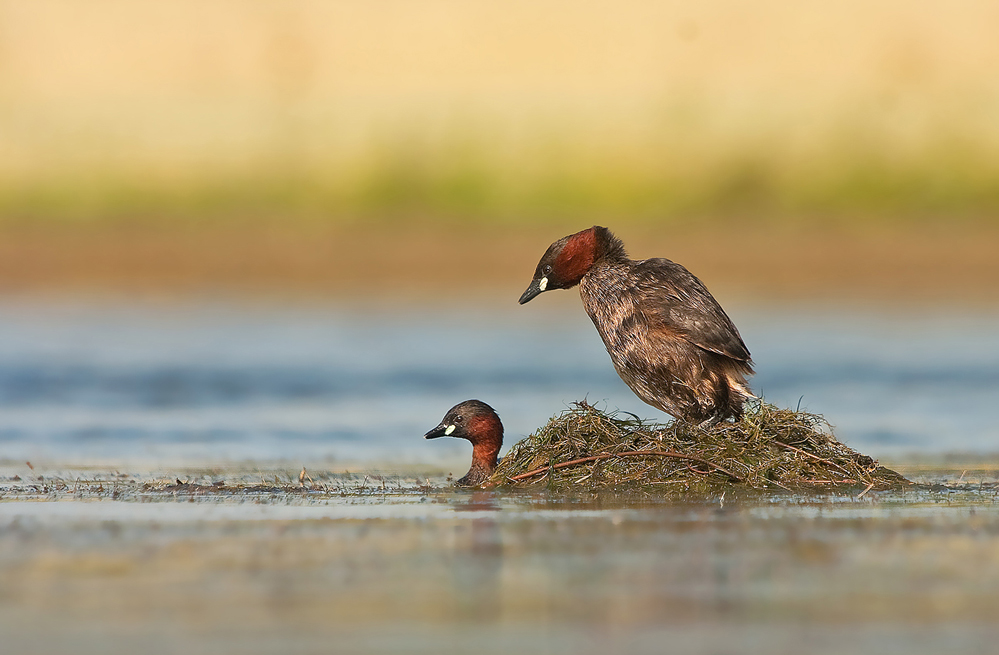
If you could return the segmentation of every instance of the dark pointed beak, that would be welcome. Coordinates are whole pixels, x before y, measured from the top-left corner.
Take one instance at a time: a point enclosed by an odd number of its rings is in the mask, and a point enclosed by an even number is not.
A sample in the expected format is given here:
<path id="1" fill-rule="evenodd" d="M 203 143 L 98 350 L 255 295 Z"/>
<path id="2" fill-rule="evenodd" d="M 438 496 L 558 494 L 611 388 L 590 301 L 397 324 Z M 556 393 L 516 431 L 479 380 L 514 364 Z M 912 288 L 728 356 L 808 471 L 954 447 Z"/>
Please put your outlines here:
<path id="1" fill-rule="evenodd" d="M 547 278 L 540 278 L 538 279 L 534 279 L 519 299 L 519 304 L 523 305 L 538 295 L 542 293 L 543 290 L 540 286 L 541 280 Z"/>
<path id="2" fill-rule="evenodd" d="M 443 422 L 425 434 L 425 439 L 433 439 L 445 436 L 447 435 L 445 433 L 448 425 Z"/>

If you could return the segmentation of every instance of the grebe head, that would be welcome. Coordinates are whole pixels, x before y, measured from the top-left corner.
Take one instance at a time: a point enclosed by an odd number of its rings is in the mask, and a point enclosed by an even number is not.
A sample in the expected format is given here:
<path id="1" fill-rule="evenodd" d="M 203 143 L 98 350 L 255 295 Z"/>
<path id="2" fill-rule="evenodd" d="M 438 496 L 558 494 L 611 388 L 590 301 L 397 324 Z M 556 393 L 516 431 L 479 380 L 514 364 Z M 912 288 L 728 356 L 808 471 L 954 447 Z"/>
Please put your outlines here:
<path id="1" fill-rule="evenodd" d="M 496 468 L 503 439 L 503 426 L 497 413 L 487 404 L 478 400 L 468 400 L 451 407 L 440 424 L 425 434 L 425 439 L 433 439 L 446 436 L 465 439 L 473 444 L 472 464 L 468 474 L 455 483 L 461 486 L 474 486 L 485 482 Z"/>
<path id="2" fill-rule="evenodd" d="M 594 226 L 562 238 L 551 244 L 539 262 L 532 281 L 519 300 L 519 304 L 525 304 L 544 291 L 555 289 L 567 289 L 577 285 L 597 262 L 609 257 L 625 259 L 626 255 L 622 244 L 606 227 Z"/>

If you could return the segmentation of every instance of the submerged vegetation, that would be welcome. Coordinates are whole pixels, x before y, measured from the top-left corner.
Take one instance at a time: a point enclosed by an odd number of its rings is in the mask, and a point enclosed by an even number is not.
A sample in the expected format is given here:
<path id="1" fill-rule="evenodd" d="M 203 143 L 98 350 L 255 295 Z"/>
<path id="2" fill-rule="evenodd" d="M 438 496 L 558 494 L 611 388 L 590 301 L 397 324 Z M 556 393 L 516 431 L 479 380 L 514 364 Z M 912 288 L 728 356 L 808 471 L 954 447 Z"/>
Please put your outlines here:
<path id="1" fill-rule="evenodd" d="M 761 401 L 750 404 L 742 419 L 705 428 L 680 421 L 659 425 L 628 414 L 605 412 L 581 401 L 514 446 L 502 460 L 489 482 L 494 485 L 544 485 L 556 491 L 615 489 L 636 489 L 666 493 L 673 491 L 704 491 L 733 484 L 745 487 L 796 490 L 837 485 L 874 489 L 890 489 L 909 483 L 904 477 L 837 441 L 822 416 L 779 408 Z"/>

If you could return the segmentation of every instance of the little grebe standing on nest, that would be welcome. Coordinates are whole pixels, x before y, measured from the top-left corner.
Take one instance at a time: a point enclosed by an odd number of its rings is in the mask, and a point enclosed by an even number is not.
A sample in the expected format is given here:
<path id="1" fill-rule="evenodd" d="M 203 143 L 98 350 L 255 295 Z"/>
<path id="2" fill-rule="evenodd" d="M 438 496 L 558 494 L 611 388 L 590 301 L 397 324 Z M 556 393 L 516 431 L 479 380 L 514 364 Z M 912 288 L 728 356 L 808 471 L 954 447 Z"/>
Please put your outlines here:
<path id="1" fill-rule="evenodd" d="M 745 380 L 753 371 L 750 354 L 734 324 L 700 280 L 684 267 L 662 257 L 637 261 L 628 258 L 622 242 L 605 227 L 595 226 L 553 242 L 539 262 L 533 280 L 518 302 L 522 305 L 546 290 L 570 288 L 578 284 L 583 305 L 600 335 L 621 379 L 645 402 L 683 420 L 710 425 L 727 418 L 741 416 L 744 400 L 754 397 Z"/>

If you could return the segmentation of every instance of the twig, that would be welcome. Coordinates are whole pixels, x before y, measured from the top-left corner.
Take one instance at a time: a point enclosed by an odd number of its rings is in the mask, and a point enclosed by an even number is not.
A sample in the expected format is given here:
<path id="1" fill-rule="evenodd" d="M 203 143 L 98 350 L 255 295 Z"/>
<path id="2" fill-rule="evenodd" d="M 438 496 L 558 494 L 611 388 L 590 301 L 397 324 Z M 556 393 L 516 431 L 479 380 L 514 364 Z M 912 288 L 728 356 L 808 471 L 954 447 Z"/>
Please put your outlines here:
<path id="1" fill-rule="evenodd" d="M 859 500 L 862 497 L 869 491 L 872 489 L 875 483 L 873 481 L 855 498 Z"/>
<path id="2" fill-rule="evenodd" d="M 524 473 L 509 477 L 509 481 L 514 482 L 530 478 L 538 474 L 551 470 L 555 470 L 589 462 L 597 461 L 617 457 L 644 456 L 657 456 L 688 460 L 708 466 L 727 475 L 732 479 L 740 482 L 744 481 L 743 478 L 712 462 L 696 457 L 673 451 L 628 451 L 620 453 L 608 453 L 580 458 L 552 465 L 540 467 Z"/>
<path id="3" fill-rule="evenodd" d="M 310 487 L 315 485 L 314 481 L 311 477 L 307 472 L 305 467 L 303 466 L 302 470 L 299 475 L 299 483 L 301 487 L 305 488 L 305 480 L 308 479 L 310 484 Z"/>
<path id="4" fill-rule="evenodd" d="M 779 441 L 775 441 L 775 443 L 791 450 L 812 458 L 834 467 L 847 475 L 851 473 L 832 461 L 818 456 L 801 449 Z"/>
<path id="5" fill-rule="evenodd" d="M 766 482 L 776 485 L 789 492 L 792 492 L 792 489 L 774 480 L 767 479 Z"/>

